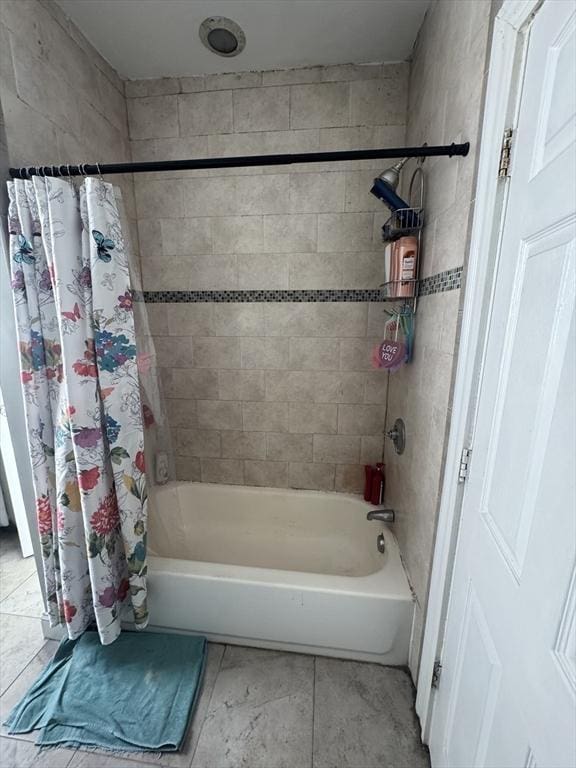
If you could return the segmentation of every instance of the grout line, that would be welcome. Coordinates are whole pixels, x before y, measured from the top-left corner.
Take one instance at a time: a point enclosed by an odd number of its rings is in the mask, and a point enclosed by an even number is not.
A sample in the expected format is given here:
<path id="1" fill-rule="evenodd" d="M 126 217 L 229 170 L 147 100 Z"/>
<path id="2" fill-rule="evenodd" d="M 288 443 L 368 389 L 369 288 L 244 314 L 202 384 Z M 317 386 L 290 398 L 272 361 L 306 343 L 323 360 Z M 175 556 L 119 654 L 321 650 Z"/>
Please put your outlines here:
<path id="1" fill-rule="evenodd" d="M 209 712 L 217 681 L 222 668 L 224 657 L 229 646 L 225 644 L 214 680 L 214 681 L 208 702 L 205 715 L 201 725 L 195 747 L 190 760 L 189 767 L 190 768 L 193 762 L 201 737 L 206 720 Z"/>
<path id="2" fill-rule="evenodd" d="M 314 755 L 315 733 L 315 713 L 316 691 L 316 664 L 317 658 L 315 655 L 313 658 L 313 679 L 312 702 L 312 734 L 311 757 L 311 763 L 310 761 L 311 768 L 313 768 L 314 764 Z"/>

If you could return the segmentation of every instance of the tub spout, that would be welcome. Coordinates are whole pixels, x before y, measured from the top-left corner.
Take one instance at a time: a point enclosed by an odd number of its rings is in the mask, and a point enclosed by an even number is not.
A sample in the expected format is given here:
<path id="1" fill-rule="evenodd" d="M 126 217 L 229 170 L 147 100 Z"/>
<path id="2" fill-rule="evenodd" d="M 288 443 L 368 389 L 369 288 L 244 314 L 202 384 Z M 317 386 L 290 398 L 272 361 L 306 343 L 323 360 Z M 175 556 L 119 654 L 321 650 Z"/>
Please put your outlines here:
<path id="1" fill-rule="evenodd" d="M 375 520 L 383 522 L 392 523 L 395 521 L 395 514 L 394 510 L 390 509 L 377 509 L 367 512 L 367 520 Z"/>

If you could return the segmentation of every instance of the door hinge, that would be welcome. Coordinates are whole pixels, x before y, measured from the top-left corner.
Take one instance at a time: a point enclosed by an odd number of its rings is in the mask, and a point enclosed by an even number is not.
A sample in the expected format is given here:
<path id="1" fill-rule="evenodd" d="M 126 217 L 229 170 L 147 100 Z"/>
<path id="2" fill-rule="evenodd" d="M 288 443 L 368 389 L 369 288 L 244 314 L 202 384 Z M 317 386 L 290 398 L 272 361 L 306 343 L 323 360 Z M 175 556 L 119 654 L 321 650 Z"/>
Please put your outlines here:
<path id="1" fill-rule="evenodd" d="M 498 174 L 499 178 L 504 178 L 509 176 L 510 154 L 511 156 L 512 139 L 513 129 L 506 129 L 504 133 L 501 149 Z"/>
<path id="2" fill-rule="evenodd" d="M 441 675 L 442 666 L 440 660 L 436 660 L 434 663 L 433 670 L 431 685 L 432 689 L 438 689 Z"/>
<path id="3" fill-rule="evenodd" d="M 468 475 L 469 464 L 471 452 L 471 449 L 467 448 L 463 448 L 461 454 L 459 471 L 458 476 L 458 482 L 463 483 L 467 479 Z"/>

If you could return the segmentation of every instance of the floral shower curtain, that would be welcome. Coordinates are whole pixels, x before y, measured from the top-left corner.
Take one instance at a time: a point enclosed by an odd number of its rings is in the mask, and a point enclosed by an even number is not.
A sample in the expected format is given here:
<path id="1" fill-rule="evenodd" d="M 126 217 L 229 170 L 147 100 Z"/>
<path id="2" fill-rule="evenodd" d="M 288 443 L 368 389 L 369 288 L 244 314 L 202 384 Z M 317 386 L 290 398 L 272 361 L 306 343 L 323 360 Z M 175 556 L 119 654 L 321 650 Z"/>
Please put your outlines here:
<path id="1" fill-rule="evenodd" d="M 147 494 L 143 444 L 142 414 L 137 368 L 133 308 L 127 257 L 113 185 L 88 177 L 78 192 L 67 180 L 34 177 L 33 181 L 16 180 L 8 183 L 11 270 L 29 440 L 50 621 L 52 625 L 66 622 L 69 638 L 77 637 L 94 622 L 104 645 L 110 643 L 119 635 L 122 607 L 131 602 L 136 626 L 143 629 L 148 620 L 146 593 L 146 548 Z"/>

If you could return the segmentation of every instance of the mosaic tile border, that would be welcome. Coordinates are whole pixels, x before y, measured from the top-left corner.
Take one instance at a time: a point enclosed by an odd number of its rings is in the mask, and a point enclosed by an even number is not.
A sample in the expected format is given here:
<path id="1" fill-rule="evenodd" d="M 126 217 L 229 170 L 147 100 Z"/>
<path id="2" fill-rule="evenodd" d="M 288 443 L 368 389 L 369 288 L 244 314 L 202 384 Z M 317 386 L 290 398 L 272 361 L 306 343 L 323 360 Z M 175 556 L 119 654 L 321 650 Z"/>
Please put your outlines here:
<path id="1" fill-rule="evenodd" d="M 279 303 L 306 303 L 319 302 L 323 303 L 352 302 L 384 302 L 389 300 L 380 289 L 302 289 L 300 290 L 238 290 L 218 291 L 214 290 L 198 291 L 145 291 L 141 294 L 135 292 L 135 300 L 142 298 L 148 303 L 252 303 L 256 302 Z M 462 267 L 457 267 L 420 280 L 419 297 L 456 289 L 461 286 Z"/>
<path id="2" fill-rule="evenodd" d="M 421 279 L 419 283 L 419 297 L 457 289 L 461 287 L 463 267 L 462 266 L 450 269 L 425 278 Z"/>

